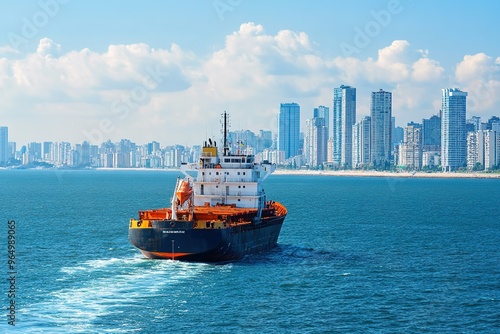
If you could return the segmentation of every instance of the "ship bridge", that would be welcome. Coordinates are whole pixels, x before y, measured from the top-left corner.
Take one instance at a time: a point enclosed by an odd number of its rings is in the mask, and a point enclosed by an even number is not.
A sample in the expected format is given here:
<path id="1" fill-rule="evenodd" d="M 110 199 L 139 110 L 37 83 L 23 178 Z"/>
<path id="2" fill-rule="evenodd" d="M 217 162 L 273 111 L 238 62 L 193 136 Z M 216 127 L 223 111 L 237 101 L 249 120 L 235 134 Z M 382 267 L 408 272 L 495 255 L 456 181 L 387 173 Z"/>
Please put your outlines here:
<path id="1" fill-rule="evenodd" d="M 225 168 L 238 168 L 249 169 L 253 168 L 254 162 L 254 156 L 252 155 L 226 155 L 228 156 L 223 156 L 221 159 L 221 165 Z"/>

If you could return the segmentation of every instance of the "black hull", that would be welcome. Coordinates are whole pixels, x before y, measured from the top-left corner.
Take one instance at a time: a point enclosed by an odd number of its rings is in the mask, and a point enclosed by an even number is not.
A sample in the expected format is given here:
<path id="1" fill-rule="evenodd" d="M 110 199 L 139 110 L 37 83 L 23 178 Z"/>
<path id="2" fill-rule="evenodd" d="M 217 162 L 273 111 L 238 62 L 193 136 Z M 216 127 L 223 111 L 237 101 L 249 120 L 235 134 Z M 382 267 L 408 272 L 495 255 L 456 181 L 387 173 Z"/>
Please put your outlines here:
<path id="1" fill-rule="evenodd" d="M 193 228 L 193 222 L 165 220 L 153 221 L 151 228 L 129 228 L 129 237 L 132 244 L 140 250 L 147 258 L 159 258 L 201 262 L 216 262 L 237 260 L 246 255 L 269 250 L 276 246 L 278 238 L 285 216 L 277 216 L 263 219 L 261 223 L 236 226 L 232 226 L 225 228 Z"/>

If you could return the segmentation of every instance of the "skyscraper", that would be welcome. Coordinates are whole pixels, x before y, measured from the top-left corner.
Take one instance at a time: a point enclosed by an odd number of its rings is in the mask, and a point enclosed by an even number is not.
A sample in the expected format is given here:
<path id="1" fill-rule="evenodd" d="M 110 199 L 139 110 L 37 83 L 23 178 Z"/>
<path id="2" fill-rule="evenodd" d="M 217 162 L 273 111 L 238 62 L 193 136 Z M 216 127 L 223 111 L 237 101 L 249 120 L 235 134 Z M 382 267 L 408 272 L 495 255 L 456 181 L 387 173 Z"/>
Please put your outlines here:
<path id="1" fill-rule="evenodd" d="M 325 125 L 328 131 L 331 128 L 330 125 L 329 108 L 325 106 L 319 106 L 316 108 L 314 108 L 313 115 L 314 118 L 324 118 L 325 122 Z"/>
<path id="2" fill-rule="evenodd" d="M 9 156 L 8 135 L 8 127 L 2 126 L 0 128 L 0 164 L 5 164 L 8 160 Z"/>
<path id="3" fill-rule="evenodd" d="M 343 167 L 352 167 L 352 132 L 353 126 L 356 122 L 356 88 L 348 86 L 342 85 L 338 88 L 334 88 L 333 115 L 333 163 Z"/>
<path id="4" fill-rule="evenodd" d="M 365 116 L 353 126 L 353 151 L 352 155 L 353 159 L 353 167 L 361 167 L 369 164 L 370 160 L 370 116 Z"/>
<path id="5" fill-rule="evenodd" d="M 304 157 L 307 164 L 312 167 L 317 167 L 322 165 L 327 161 L 328 129 L 325 124 L 326 123 L 326 119 L 322 117 L 314 117 L 314 118 L 306 120 L 306 129 L 304 139 Z M 317 108 L 314 109 L 314 116 L 318 115 L 316 112 Z"/>
<path id="6" fill-rule="evenodd" d="M 424 151 L 429 151 L 440 150 L 441 140 L 441 116 L 434 115 L 429 119 L 422 119 L 422 143 Z"/>
<path id="7" fill-rule="evenodd" d="M 325 106 L 319 106 L 316 108 L 314 108 L 314 118 L 320 119 L 316 121 L 316 156 L 317 166 L 327 162 L 328 158 L 328 150 L 329 128 L 330 130 L 329 121 L 330 120 L 329 113 L 329 108 Z"/>
<path id="8" fill-rule="evenodd" d="M 500 163 L 498 160 L 498 156 L 499 142 L 498 138 L 500 134 L 494 130 L 477 130 L 479 131 L 467 132 L 467 167 L 471 170 L 490 170 Z"/>
<path id="9" fill-rule="evenodd" d="M 298 154 L 300 146 L 300 106 L 296 103 L 282 103 L 280 106 L 280 110 L 278 124 L 278 151 L 285 151 L 285 160 Z"/>
<path id="10" fill-rule="evenodd" d="M 454 171 L 461 167 L 465 166 L 467 157 L 466 140 L 466 102 L 467 92 L 463 92 L 456 88 L 454 89 L 442 89 L 442 109 L 441 132 L 441 163 L 444 171 Z"/>
<path id="11" fill-rule="evenodd" d="M 392 137 L 392 126 L 391 122 L 392 114 L 392 93 L 384 91 L 381 89 L 377 92 L 372 92 L 371 97 L 371 107 L 370 105 L 371 115 L 370 142 L 370 163 L 375 166 L 382 166 L 390 163 L 391 159 Z"/>
<path id="12" fill-rule="evenodd" d="M 421 169 L 422 165 L 422 125 L 412 122 L 404 128 L 404 138 L 403 142 L 400 146 L 399 155 L 399 165 L 412 170 L 417 170 Z"/>

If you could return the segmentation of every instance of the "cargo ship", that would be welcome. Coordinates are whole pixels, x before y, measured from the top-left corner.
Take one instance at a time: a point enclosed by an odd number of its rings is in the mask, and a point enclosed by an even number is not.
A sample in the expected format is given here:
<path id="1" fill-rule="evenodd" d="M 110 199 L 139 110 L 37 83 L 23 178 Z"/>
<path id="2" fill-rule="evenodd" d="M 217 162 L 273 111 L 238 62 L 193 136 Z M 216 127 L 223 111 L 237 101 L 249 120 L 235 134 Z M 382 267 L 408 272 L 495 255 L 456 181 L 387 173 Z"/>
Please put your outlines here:
<path id="1" fill-rule="evenodd" d="M 132 218 L 129 225 L 129 241 L 148 258 L 204 262 L 216 262 L 237 260 L 249 254 L 270 250 L 275 247 L 287 212 L 285 206 L 275 201 L 267 199 L 263 186 L 264 181 L 277 167 L 267 161 L 256 163 L 254 155 L 231 151 L 227 142 L 228 114 L 223 112 L 222 119 L 223 146 L 220 153 L 216 142 L 210 139 L 203 146 L 198 163 L 184 164 L 180 167 L 185 178 L 178 178 L 174 190 L 170 206 L 165 208 L 138 211 L 138 219 Z"/>

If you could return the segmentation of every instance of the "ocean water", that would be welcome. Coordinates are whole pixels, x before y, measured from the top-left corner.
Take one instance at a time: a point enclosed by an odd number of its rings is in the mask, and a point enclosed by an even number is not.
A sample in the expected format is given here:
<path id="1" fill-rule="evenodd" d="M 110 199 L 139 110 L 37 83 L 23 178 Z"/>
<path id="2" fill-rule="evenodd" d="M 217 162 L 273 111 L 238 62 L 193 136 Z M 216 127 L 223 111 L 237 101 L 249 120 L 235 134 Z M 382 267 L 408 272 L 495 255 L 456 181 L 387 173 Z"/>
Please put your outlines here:
<path id="1" fill-rule="evenodd" d="M 269 252 L 250 256 L 240 261 L 222 264 L 189 263 L 145 259 L 128 241 L 128 220 L 137 215 L 137 210 L 167 206 L 178 173 L 159 171 L 88 171 L 0 170 L 0 216 L 2 223 L 0 242 L 0 274 L 3 313 L 0 323 L 0 333 L 496 333 L 500 333 L 500 180 L 472 179 L 434 179 L 272 175 L 264 184 L 268 197 L 286 205 L 289 211 L 281 232 L 278 247 Z M 8 326 L 7 220 L 16 220 L 16 327 Z"/>

